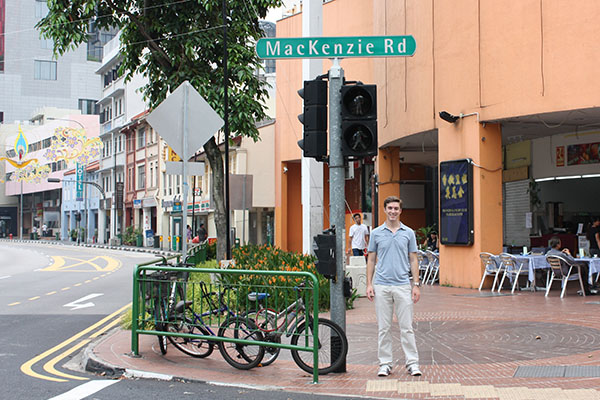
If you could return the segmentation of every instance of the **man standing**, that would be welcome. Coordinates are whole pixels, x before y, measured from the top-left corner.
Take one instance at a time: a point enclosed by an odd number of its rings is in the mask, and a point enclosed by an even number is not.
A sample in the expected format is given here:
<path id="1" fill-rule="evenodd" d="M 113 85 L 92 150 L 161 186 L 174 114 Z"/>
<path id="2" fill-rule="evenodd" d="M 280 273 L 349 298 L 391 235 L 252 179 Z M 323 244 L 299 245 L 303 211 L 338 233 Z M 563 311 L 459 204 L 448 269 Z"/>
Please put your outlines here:
<path id="1" fill-rule="evenodd" d="M 369 300 L 375 299 L 376 312 L 378 323 L 378 353 L 379 365 L 378 376 L 389 376 L 393 363 L 391 326 L 395 312 L 401 331 L 401 342 L 405 357 L 405 364 L 408 371 L 412 376 L 420 376 L 419 360 L 413 327 L 413 304 L 420 300 L 420 288 L 416 238 L 413 230 L 400 222 L 399 218 L 402 211 L 402 202 L 397 196 L 390 196 L 384 200 L 384 212 L 386 216 L 386 220 L 383 224 L 372 231 L 368 250 L 367 273 L 367 288 L 366 293 Z M 414 281 L 412 287 L 409 276 L 411 270 Z"/>
<path id="2" fill-rule="evenodd" d="M 590 252 L 591 256 L 600 256 L 600 217 L 596 216 L 597 217 L 593 217 L 591 227 L 588 233 L 588 239 L 590 243 Z"/>
<path id="3" fill-rule="evenodd" d="M 364 255 L 364 251 L 367 247 L 369 240 L 369 230 L 367 226 L 361 223 L 361 215 L 358 213 L 354 213 L 353 218 L 355 224 L 351 226 L 349 232 L 349 236 L 351 240 L 351 245 L 353 256 L 359 256 Z"/>

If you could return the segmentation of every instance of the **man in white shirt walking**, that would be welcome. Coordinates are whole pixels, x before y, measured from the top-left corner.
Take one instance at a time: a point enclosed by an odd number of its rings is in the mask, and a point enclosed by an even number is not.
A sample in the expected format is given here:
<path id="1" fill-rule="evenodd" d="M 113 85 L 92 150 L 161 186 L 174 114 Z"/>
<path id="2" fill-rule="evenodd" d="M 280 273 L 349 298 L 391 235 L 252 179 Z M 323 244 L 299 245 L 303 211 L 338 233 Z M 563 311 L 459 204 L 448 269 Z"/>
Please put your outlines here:
<path id="1" fill-rule="evenodd" d="M 368 227 L 361 222 L 361 216 L 359 213 L 355 213 L 353 217 L 355 224 L 351 226 L 349 232 L 349 236 L 351 240 L 351 245 L 353 256 L 358 256 L 365 255 L 364 250 L 367 248 L 369 240 L 369 231 Z"/>

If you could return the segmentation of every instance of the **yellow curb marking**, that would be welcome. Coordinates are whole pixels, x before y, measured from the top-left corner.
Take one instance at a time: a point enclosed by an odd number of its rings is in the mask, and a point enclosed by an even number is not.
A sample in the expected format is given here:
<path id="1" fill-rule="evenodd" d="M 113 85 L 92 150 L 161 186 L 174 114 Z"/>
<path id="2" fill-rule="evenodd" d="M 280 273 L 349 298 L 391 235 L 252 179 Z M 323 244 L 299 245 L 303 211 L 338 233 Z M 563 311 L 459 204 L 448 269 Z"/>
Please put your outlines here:
<path id="1" fill-rule="evenodd" d="M 56 378 L 51 376 L 43 375 L 33 371 L 32 366 L 50 355 L 72 343 L 83 336 L 93 331 L 120 314 L 125 310 L 131 306 L 131 302 L 101 320 L 52 348 L 21 365 L 20 370 L 27 375 L 35 378 L 58 382 L 66 382 L 66 379 Z M 44 365 L 44 369 L 52 371 L 54 370 L 54 366 L 60 359 L 59 357 L 55 357 Z M 69 350 L 63 353 L 63 357 L 76 349 L 71 351 Z M 80 347 L 84 345 L 80 343 L 74 346 Z M 56 371 L 61 376 L 68 375 Z M 108 326 L 114 326 L 114 320 Z M 86 342 L 87 339 L 82 341 L 82 342 Z M 81 379 L 81 377 L 77 377 L 77 379 Z M 93 334 L 91 337 L 95 337 Z"/>

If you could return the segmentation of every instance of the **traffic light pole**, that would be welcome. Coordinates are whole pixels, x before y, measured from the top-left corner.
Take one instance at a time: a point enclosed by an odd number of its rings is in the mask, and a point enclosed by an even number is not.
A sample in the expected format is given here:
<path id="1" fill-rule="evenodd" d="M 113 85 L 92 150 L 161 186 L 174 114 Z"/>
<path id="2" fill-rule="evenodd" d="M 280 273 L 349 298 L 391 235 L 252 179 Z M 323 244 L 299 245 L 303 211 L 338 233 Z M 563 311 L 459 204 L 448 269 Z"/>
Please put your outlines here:
<path id="1" fill-rule="evenodd" d="M 344 159 L 342 152 L 341 107 L 341 89 L 343 84 L 344 72 L 339 63 L 339 59 L 333 59 L 333 65 L 329 71 L 329 170 L 330 192 L 330 223 L 336 227 L 336 279 L 332 281 L 330 287 L 331 319 L 345 331 L 346 327 L 345 308 L 345 299 L 343 293 L 344 271 L 344 254 L 343 250 L 345 237 L 345 211 L 344 207 L 345 201 Z"/>

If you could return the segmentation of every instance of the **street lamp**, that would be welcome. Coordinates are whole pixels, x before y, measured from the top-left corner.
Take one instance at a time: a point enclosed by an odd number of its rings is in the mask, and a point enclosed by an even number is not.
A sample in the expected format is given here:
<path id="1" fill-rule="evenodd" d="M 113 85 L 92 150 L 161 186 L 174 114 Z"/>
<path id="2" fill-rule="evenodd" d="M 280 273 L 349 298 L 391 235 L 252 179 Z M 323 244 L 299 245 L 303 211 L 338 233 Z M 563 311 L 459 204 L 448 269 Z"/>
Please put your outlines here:
<path id="1" fill-rule="evenodd" d="M 84 130 L 86 130 L 82 123 L 76 120 L 65 118 L 47 117 L 46 116 L 46 120 L 50 120 L 67 121 L 76 123 Z"/>
<path id="2" fill-rule="evenodd" d="M 100 185 L 94 182 L 88 181 L 81 181 L 82 184 L 85 184 L 93 186 L 99 191 L 102 196 L 102 200 L 105 205 L 106 202 L 105 192 L 104 189 Z M 50 183 L 59 183 L 63 182 L 63 180 L 59 178 L 54 178 L 50 177 L 46 180 Z M 79 238 L 79 227 L 77 227 L 77 234 Z"/>

